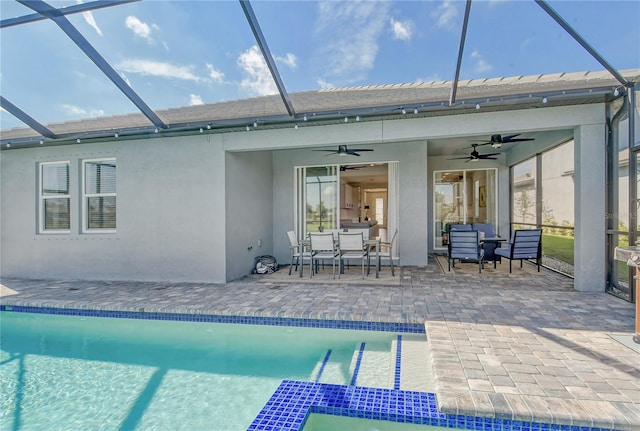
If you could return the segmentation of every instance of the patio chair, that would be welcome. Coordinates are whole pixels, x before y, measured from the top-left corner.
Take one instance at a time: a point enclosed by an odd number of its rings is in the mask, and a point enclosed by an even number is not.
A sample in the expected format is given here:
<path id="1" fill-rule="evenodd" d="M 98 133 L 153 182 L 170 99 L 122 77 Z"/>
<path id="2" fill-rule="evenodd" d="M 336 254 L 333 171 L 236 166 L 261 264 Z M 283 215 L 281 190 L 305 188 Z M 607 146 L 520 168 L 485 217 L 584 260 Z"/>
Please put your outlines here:
<path id="1" fill-rule="evenodd" d="M 340 266 L 339 277 L 343 270 L 345 260 L 352 259 L 360 259 L 362 268 L 362 277 L 364 280 L 365 270 L 365 259 L 368 262 L 369 255 L 368 248 L 364 246 L 363 232 L 350 232 L 346 233 L 338 233 L 339 241 L 339 250 Z"/>
<path id="2" fill-rule="evenodd" d="M 324 261 L 328 259 L 332 259 L 333 274 L 333 278 L 335 278 L 335 266 L 336 260 L 339 260 L 339 252 L 336 246 L 333 235 L 332 233 L 309 233 L 310 241 L 310 277 L 313 277 L 314 271 L 314 261 L 316 264 L 316 269 L 319 260 Z"/>
<path id="3" fill-rule="evenodd" d="M 309 251 L 305 251 L 303 246 L 298 240 L 296 235 L 294 231 L 288 231 L 287 234 L 290 246 L 291 256 L 291 262 L 289 270 L 289 275 L 291 275 L 293 266 L 295 261 L 296 272 L 298 270 L 298 266 L 304 265 L 304 259 L 311 259 L 311 254 Z M 302 276 L 302 270 L 299 275 Z"/>
<path id="4" fill-rule="evenodd" d="M 448 253 L 448 270 L 450 271 L 452 266 L 455 267 L 455 259 L 460 260 L 462 262 L 478 262 L 479 273 L 481 273 L 484 262 L 484 250 L 481 245 L 479 231 L 475 230 L 463 230 L 450 230 L 449 236 Z"/>
<path id="5" fill-rule="evenodd" d="M 518 230 L 514 231 L 511 242 L 502 248 L 496 248 L 494 252 L 497 256 L 503 257 L 509 259 L 509 272 L 512 273 L 512 260 L 516 259 L 520 259 L 520 267 L 522 268 L 524 259 L 536 259 L 537 267 L 537 271 L 540 272 L 541 258 L 541 229 L 533 229 L 529 230 Z M 494 259 L 494 268 L 496 267 L 496 263 Z"/>
<path id="6" fill-rule="evenodd" d="M 398 232 L 397 228 L 389 242 L 380 242 L 380 249 L 377 254 L 378 258 L 378 262 L 377 263 L 379 267 L 380 263 L 380 258 L 388 258 L 390 263 L 391 268 L 392 276 L 395 276 L 394 268 L 393 255 L 392 251 L 394 242 L 395 242 Z"/>

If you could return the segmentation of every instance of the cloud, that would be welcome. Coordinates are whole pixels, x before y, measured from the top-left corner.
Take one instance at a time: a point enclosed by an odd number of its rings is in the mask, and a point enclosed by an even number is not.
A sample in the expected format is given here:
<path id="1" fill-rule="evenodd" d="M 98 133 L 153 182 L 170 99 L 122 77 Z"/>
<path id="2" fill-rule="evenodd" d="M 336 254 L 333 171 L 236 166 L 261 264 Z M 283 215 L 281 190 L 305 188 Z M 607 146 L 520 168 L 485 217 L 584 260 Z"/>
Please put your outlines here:
<path id="1" fill-rule="evenodd" d="M 318 14 L 313 36 L 317 42 L 318 48 L 314 55 L 322 80 L 339 81 L 343 83 L 350 83 L 363 79 L 373 67 L 379 50 L 378 40 L 389 21 L 389 11 L 392 3 L 385 1 L 362 1 L 332 2 L 318 2 Z"/>
<path id="2" fill-rule="evenodd" d="M 333 88 L 337 87 L 335 85 L 322 79 L 318 79 L 317 82 L 318 86 L 323 89 Z"/>
<path id="3" fill-rule="evenodd" d="M 257 45 L 254 45 L 239 56 L 237 60 L 237 64 L 242 70 L 245 76 L 240 83 L 241 87 L 247 90 L 254 95 L 265 95 L 276 94 L 278 91 L 267 65 Z"/>
<path id="4" fill-rule="evenodd" d="M 151 28 L 148 24 L 143 22 L 135 16 L 127 16 L 125 21 L 125 25 L 128 29 L 132 30 L 136 37 L 140 37 L 144 39 L 151 40 Z"/>
<path id="5" fill-rule="evenodd" d="M 213 81 L 218 83 L 222 83 L 224 80 L 224 73 L 216 69 L 215 69 L 213 65 L 207 62 L 206 66 L 209 72 L 209 78 Z"/>
<path id="6" fill-rule="evenodd" d="M 441 3 L 431 15 L 436 21 L 436 25 L 440 28 L 445 28 L 449 29 L 453 28 L 453 19 L 458 15 L 458 10 L 456 6 L 452 0 L 446 0 L 442 3 Z"/>
<path id="7" fill-rule="evenodd" d="M 296 69 L 297 67 L 297 58 L 294 54 L 290 53 L 286 53 L 288 54 L 284 57 L 276 57 L 275 60 L 287 66 L 291 69 Z"/>
<path id="8" fill-rule="evenodd" d="M 143 75 L 155 76 L 167 78 L 171 78 L 194 81 L 199 81 L 200 79 L 191 71 L 192 67 L 183 66 L 179 66 L 163 62 L 149 60 L 135 59 L 129 59 L 123 61 L 116 65 L 116 68 L 122 72 L 135 73 Z"/>
<path id="9" fill-rule="evenodd" d="M 203 105 L 204 103 L 200 95 L 192 94 L 190 94 L 190 106 L 199 105 Z"/>
<path id="10" fill-rule="evenodd" d="M 132 31 L 135 37 L 139 37 L 145 40 L 150 43 L 156 43 L 150 32 L 161 29 L 155 24 L 150 25 L 145 22 L 141 21 L 139 18 L 132 15 L 130 15 L 125 19 L 124 24 L 128 29 Z M 163 42 L 163 46 L 168 50 L 167 42 Z"/>
<path id="11" fill-rule="evenodd" d="M 95 117 L 104 116 L 104 110 L 100 109 L 95 109 L 88 111 L 83 108 L 74 105 L 66 104 L 62 104 L 61 106 L 63 110 L 67 115 L 74 116 L 86 116 Z"/>
<path id="12" fill-rule="evenodd" d="M 493 66 L 489 64 L 477 50 L 475 50 L 471 53 L 471 57 L 474 61 L 474 71 L 480 73 L 488 72 L 493 69 Z"/>
<path id="13" fill-rule="evenodd" d="M 84 115 L 87 113 L 86 110 L 80 107 L 72 105 L 67 104 L 63 104 L 62 107 L 66 114 L 75 115 Z"/>
<path id="14" fill-rule="evenodd" d="M 394 39 L 407 41 L 411 39 L 413 28 L 413 24 L 410 20 L 402 21 L 397 21 L 393 18 L 390 19 L 391 28 L 393 35 Z"/>
<path id="15" fill-rule="evenodd" d="M 94 28 L 98 35 L 103 36 L 101 29 L 99 28 L 91 11 L 87 11 L 82 13 L 82 15 L 86 22 L 93 28 Z M 77 5 L 78 4 L 82 4 L 84 2 L 81 0 L 76 0 Z"/>

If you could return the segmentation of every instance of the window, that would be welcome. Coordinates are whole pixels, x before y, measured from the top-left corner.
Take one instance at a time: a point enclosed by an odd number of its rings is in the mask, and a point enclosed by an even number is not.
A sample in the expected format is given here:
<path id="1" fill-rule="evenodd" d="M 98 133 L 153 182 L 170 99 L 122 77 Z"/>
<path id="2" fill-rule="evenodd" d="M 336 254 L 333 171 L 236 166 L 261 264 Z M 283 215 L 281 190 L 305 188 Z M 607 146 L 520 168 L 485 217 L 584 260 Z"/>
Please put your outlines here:
<path id="1" fill-rule="evenodd" d="M 102 231 L 116 229 L 116 159 L 100 159 L 98 160 L 87 160 L 83 162 L 83 198 L 84 230 L 87 231 L 97 230 Z"/>
<path id="2" fill-rule="evenodd" d="M 40 232 L 68 232 L 70 229 L 70 204 L 69 181 L 69 162 L 49 162 L 40 164 Z"/>

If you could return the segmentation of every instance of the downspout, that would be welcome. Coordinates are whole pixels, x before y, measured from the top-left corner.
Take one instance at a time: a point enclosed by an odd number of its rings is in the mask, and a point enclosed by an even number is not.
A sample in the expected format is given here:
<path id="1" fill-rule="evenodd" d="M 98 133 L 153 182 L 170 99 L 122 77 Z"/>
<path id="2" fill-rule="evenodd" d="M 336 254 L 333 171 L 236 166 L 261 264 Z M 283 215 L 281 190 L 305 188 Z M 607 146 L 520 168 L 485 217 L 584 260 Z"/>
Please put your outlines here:
<path id="1" fill-rule="evenodd" d="M 618 230 L 618 226 L 613 226 L 614 222 L 618 221 L 620 217 L 611 217 L 610 215 L 617 213 L 617 190 L 614 190 L 614 183 L 613 172 L 615 172 L 614 163 L 618 163 L 617 156 L 617 140 L 614 134 L 617 126 L 622 116 L 627 109 L 628 99 L 623 94 L 623 104 L 615 114 L 610 118 L 606 117 L 607 137 L 607 186 L 607 194 L 606 210 L 609 215 L 606 219 L 607 245 L 607 283 L 608 287 L 615 286 L 613 282 L 614 276 L 614 250 L 615 246 L 611 240 L 611 234 Z M 631 173 L 631 157 L 629 157 L 629 173 Z M 630 225 L 630 242 L 632 237 L 631 230 L 635 228 Z M 630 180 L 630 188 L 635 187 Z"/>

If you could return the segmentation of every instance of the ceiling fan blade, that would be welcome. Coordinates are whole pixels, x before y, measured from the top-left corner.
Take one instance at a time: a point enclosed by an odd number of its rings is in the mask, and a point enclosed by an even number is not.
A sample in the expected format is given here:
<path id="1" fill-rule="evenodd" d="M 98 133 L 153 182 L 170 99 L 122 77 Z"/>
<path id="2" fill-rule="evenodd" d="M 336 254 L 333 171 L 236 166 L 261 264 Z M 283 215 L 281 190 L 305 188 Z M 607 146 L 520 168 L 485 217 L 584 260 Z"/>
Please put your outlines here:
<path id="1" fill-rule="evenodd" d="M 363 152 L 370 152 L 375 150 L 372 149 L 356 149 L 352 151 Z"/>
<path id="2" fill-rule="evenodd" d="M 520 142 L 527 141 L 531 141 L 536 139 L 534 138 L 515 138 L 517 139 L 504 140 L 503 143 Z"/>
<path id="3" fill-rule="evenodd" d="M 497 158 L 495 157 L 487 157 L 481 156 L 480 159 L 485 160 L 497 160 Z"/>
<path id="4" fill-rule="evenodd" d="M 509 141 L 513 138 L 517 137 L 518 136 L 522 134 L 520 133 L 516 134 L 515 134 L 503 136 L 501 137 L 501 141 L 504 143 Z"/>
<path id="5" fill-rule="evenodd" d="M 356 156 L 360 157 L 359 156 L 361 155 L 355 152 L 353 152 L 351 151 L 346 154 Z"/>
<path id="6" fill-rule="evenodd" d="M 311 151 L 315 151 L 326 152 L 337 153 L 337 151 L 333 150 L 313 150 Z"/>
<path id="7" fill-rule="evenodd" d="M 472 159 L 472 157 L 466 156 L 464 157 L 460 157 L 450 158 L 447 160 L 455 160 L 468 159 Z"/>

